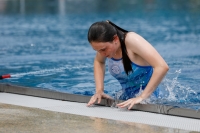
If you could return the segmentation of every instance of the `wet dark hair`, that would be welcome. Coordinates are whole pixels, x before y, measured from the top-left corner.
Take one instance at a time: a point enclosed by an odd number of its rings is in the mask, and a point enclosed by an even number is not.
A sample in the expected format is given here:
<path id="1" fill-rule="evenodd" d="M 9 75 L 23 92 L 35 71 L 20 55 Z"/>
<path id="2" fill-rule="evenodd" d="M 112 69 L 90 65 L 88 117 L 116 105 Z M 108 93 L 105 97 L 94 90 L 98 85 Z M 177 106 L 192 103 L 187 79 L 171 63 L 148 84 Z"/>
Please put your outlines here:
<path id="1" fill-rule="evenodd" d="M 88 31 L 88 40 L 90 43 L 93 42 L 112 42 L 114 39 L 114 35 L 118 34 L 116 35 L 120 38 L 119 39 L 121 45 L 122 55 L 122 59 L 124 68 L 127 75 L 131 72 L 133 72 L 131 64 L 131 60 L 129 58 L 127 54 L 127 51 L 125 43 L 125 38 L 128 31 L 125 30 L 119 27 L 110 21 L 108 20 L 106 21 L 96 22 L 91 25 Z"/>

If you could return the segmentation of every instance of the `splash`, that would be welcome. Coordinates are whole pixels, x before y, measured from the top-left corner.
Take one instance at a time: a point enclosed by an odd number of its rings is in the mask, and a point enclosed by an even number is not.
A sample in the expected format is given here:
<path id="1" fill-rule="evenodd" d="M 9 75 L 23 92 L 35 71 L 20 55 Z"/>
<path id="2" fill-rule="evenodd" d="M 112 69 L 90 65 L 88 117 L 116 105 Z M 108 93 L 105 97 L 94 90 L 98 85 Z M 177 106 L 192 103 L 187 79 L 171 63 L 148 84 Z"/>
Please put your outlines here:
<path id="1" fill-rule="evenodd" d="M 177 70 L 173 73 L 168 73 L 167 77 L 164 78 L 161 83 L 158 90 L 158 95 L 156 99 L 151 99 L 151 103 L 156 104 L 160 104 L 173 106 L 185 108 L 191 108 L 196 110 L 200 109 L 200 97 L 198 93 L 190 87 L 184 85 L 178 81 L 178 78 L 181 73 L 181 69 L 180 69 L 178 70 Z"/>
<path id="2" fill-rule="evenodd" d="M 162 81 L 158 87 L 152 95 L 148 98 L 142 101 L 141 104 L 152 104 L 167 105 L 177 107 L 188 108 L 198 110 L 200 109 L 200 94 L 194 90 L 190 87 L 182 85 L 178 80 L 178 78 L 181 73 L 181 69 L 180 69 L 178 70 L 177 70 L 173 73 L 168 73 L 167 75 Z M 119 98 L 122 93 L 123 93 L 122 90 L 120 91 L 115 92 L 115 96 L 114 98 L 115 102 L 114 106 L 119 100 Z M 142 84 L 141 84 L 139 93 L 135 95 L 137 96 L 141 95 L 143 91 L 142 88 Z"/>
<path id="3" fill-rule="evenodd" d="M 84 67 L 84 65 L 78 66 L 73 66 L 75 67 L 69 66 L 68 65 L 66 66 L 57 68 L 49 69 L 45 69 L 37 71 L 25 72 L 23 73 L 11 74 L 11 77 L 17 78 L 22 77 L 28 75 L 40 75 L 49 74 L 63 72 L 66 70 L 73 71 L 71 70 L 77 69 L 90 68 L 94 66 L 89 66 L 85 65 Z"/>
<path id="4" fill-rule="evenodd" d="M 168 95 L 166 99 L 171 100 L 169 101 L 173 101 L 177 100 L 176 95 L 173 90 L 177 87 L 181 86 L 180 85 L 178 81 L 178 77 L 181 72 L 181 69 L 177 70 L 176 69 L 175 73 L 171 73 L 176 75 L 175 76 L 172 80 L 171 80 L 167 78 L 163 78 L 165 79 L 160 83 L 162 84 L 163 82 L 164 86 L 166 92 L 167 90 L 168 94 Z M 161 97 L 165 97 L 162 95 L 158 96 Z"/>
<path id="5" fill-rule="evenodd" d="M 118 108 L 117 104 L 119 103 L 119 99 L 123 92 L 122 90 L 118 90 L 120 91 L 115 91 L 114 96 L 114 101 L 112 105 L 111 106 L 111 107 L 115 107 Z"/>

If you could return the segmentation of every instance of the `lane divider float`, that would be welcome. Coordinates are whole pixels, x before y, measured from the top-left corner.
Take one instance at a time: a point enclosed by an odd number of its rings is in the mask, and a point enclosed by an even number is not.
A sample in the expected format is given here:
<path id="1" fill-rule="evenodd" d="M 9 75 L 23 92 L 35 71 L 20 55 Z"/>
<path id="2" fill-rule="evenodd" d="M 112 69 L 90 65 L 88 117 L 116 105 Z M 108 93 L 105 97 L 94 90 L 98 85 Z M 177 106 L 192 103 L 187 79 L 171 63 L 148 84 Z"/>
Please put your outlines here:
<path id="1" fill-rule="evenodd" d="M 0 78 L 0 80 L 7 78 L 11 78 L 11 75 L 9 74 L 4 74 L 6 75 L 1 75 Z"/>

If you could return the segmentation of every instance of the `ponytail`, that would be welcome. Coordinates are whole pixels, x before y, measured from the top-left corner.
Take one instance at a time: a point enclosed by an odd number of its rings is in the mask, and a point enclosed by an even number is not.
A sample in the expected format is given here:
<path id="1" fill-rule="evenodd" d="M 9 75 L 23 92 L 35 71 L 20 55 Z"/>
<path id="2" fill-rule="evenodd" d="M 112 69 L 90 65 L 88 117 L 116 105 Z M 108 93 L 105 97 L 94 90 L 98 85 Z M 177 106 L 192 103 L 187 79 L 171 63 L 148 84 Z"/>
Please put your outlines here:
<path id="1" fill-rule="evenodd" d="M 132 64 L 132 63 L 129 57 L 128 58 L 128 53 L 126 48 L 125 41 L 126 33 L 127 35 L 128 31 L 123 29 L 111 22 L 112 21 L 107 20 L 108 23 L 112 25 L 116 29 L 118 37 L 119 37 L 119 40 L 121 44 L 122 55 L 122 59 L 124 68 L 127 75 L 131 72 L 133 72 L 131 64 Z"/>

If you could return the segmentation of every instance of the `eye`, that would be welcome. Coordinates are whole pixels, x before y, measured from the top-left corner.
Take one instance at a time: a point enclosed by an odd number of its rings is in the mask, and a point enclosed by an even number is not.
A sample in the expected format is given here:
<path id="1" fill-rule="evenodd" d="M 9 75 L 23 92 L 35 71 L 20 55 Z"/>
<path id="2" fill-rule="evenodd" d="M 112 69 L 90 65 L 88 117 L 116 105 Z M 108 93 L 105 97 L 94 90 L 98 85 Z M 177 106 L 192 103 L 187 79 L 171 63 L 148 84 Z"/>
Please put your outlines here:
<path id="1" fill-rule="evenodd" d="M 102 48 L 104 49 L 100 49 L 99 52 L 103 52 L 106 51 L 106 48 Z"/>
<path id="2" fill-rule="evenodd" d="M 105 51 L 107 49 L 105 48 L 103 49 L 101 49 L 101 51 Z"/>

